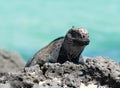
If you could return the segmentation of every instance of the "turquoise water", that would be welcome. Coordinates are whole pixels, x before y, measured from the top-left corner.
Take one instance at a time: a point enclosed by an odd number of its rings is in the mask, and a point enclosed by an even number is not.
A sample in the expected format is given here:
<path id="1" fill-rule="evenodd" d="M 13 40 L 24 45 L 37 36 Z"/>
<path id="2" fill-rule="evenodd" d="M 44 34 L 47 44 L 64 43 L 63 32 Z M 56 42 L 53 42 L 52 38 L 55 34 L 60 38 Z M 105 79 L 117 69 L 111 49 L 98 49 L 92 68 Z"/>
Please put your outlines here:
<path id="1" fill-rule="evenodd" d="M 51 41 L 56 38 L 62 36 L 66 35 L 65 34 L 73 25 L 77 27 L 84 27 L 89 30 L 90 35 L 90 39 L 91 41 L 89 46 L 87 46 L 83 54 L 84 56 L 88 56 L 92 57 L 97 56 L 104 56 L 112 58 L 117 61 L 120 61 L 120 42 L 119 38 L 120 34 L 120 0 L 67 0 L 0 0 L 0 48 L 19 52 L 23 57 L 26 61 L 31 57 L 40 49 L 46 45 Z"/>

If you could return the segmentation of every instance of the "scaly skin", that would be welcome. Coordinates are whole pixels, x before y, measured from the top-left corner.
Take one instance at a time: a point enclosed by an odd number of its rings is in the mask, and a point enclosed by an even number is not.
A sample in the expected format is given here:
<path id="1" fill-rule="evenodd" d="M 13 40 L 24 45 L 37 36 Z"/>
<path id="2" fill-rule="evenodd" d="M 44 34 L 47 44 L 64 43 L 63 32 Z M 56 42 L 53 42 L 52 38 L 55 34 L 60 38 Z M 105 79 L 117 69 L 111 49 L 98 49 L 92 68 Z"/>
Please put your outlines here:
<path id="1" fill-rule="evenodd" d="M 26 67 L 29 67 L 34 65 L 39 64 L 40 66 L 47 62 L 55 63 L 58 62 L 62 64 L 63 63 L 66 61 L 70 61 L 74 63 L 81 63 L 81 54 L 85 47 L 85 46 L 89 44 L 89 40 L 88 31 L 86 29 L 82 28 L 74 28 L 74 27 L 70 29 L 67 33 L 65 37 L 61 37 L 56 39 L 48 45 L 47 46 L 43 48 L 34 55 L 32 59 L 31 59 L 27 62 Z"/>

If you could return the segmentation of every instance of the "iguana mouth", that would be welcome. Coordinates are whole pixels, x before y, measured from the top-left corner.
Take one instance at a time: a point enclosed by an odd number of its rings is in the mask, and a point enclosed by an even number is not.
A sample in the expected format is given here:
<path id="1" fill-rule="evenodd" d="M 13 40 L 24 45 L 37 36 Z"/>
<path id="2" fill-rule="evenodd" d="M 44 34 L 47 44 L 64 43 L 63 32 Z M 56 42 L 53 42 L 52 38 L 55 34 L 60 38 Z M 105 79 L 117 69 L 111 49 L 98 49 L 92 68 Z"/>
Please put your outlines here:
<path id="1" fill-rule="evenodd" d="M 72 39 L 75 44 L 82 45 L 88 45 L 90 41 L 89 39 L 85 40 L 73 38 L 74 39 Z"/>

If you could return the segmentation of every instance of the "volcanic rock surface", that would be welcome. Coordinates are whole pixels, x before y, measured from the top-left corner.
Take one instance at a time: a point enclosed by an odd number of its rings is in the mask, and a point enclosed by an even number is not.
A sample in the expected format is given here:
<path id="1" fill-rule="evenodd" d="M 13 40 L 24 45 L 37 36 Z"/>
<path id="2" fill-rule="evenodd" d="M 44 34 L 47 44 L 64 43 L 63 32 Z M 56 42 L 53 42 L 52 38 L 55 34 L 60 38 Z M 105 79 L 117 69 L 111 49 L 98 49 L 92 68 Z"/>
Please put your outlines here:
<path id="1" fill-rule="evenodd" d="M 14 72 L 0 73 L 0 88 L 120 88 L 120 65 L 112 60 L 111 59 L 99 56 L 94 58 L 84 57 L 85 61 L 85 64 L 75 64 L 71 62 L 68 62 L 68 61 L 63 64 L 55 63 L 45 63 L 43 66 L 39 67 L 39 65 L 36 65 L 31 67 L 27 67 L 23 69 L 16 72 Z"/>

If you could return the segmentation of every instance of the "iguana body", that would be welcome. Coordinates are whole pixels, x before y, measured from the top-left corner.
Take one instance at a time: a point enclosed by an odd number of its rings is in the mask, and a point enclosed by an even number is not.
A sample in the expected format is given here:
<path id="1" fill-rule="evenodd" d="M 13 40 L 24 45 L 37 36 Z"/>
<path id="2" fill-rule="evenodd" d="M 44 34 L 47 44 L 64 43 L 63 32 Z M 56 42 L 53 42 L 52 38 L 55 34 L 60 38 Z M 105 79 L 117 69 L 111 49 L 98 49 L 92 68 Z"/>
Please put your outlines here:
<path id="1" fill-rule="evenodd" d="M 55 63 L 58 62 L 62 64 L 63 63 L 66 61 L 70 61 L 76 63 L 80 63 L 81 55 L 82 51 L 84 50 L 85 46 L 89 44 L 89 40 L 88 31 L 86 29 L 80 28 L 71 28 L 67 33 L 65 37 L 61 37 L 56 39 L 48 45 L 47 46 L 43 48 L 34 55 L 32 59 L 27 62 L 26 67 L 28 67 L 32 66 L 36 64 L 42 65 L 47 62 Z"/>

